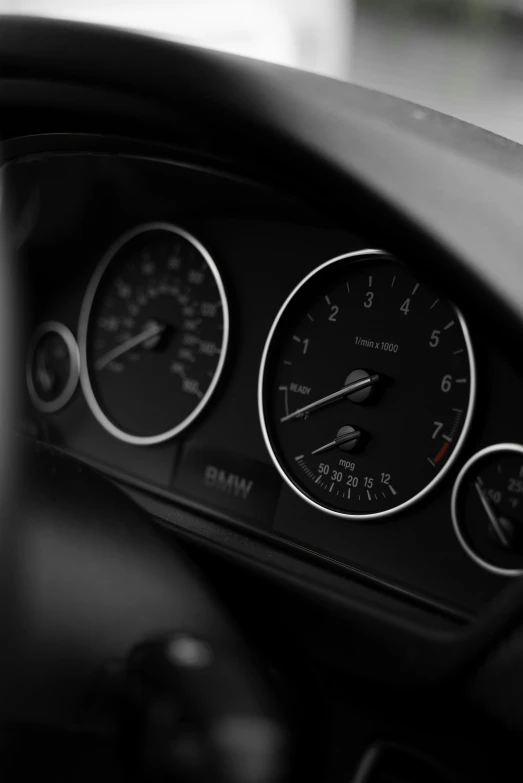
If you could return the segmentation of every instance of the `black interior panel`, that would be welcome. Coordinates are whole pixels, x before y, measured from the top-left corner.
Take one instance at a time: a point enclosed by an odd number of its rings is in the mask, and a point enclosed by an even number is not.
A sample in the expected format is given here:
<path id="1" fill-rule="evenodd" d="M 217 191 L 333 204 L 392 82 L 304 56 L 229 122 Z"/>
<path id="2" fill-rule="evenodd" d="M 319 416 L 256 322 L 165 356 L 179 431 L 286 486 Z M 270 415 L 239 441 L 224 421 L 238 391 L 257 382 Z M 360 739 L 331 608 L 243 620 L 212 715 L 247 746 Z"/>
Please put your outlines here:
<path id="1" fill-rule="evenodd" d="M 455 538 L 450 521 L 450 495 L 454 478 L 467 456 L 484 445 L 505 440 L 523 440 L 523 426 L 512 416 L 523 391 L 523 385 L 485 336 L 479 316 L 464 300 L 456 302 L 469 322 L 478 370 L 478 402 L 471 433 L 455 466 L 430 495 L 401 515 L 381 522 L 357 522 L 335 519 L 308 506 L 282 484 L 263 443 L 257 408 L 257 383 L 261 355 L 270 326 L 285 297 L 307 273 L 331 257 L 368 246 L 370 241 L 358 238 L 358 223 L 348 214 L 345 226 L 334 228 L 321 213 L 315 214 L 267 188 L 179 160 L 174 163 L 127 155 L 106 154 L 100 148 L 93 152 L 68 152 L 20 157 L 7 167 L 15 205 L 13 218 L 26 232 L 23 248 L 24 268 L 32 283 L 31 329 L 50 317 L 63 322 L 76 334 L 81 303 L 88 282 L 104 250 L 123 232 L 149 220 L 170 220 L 189 229 L 208 247 L 223 276 L 231 312 L 231 343 L 224 374 L 216 393 L 201 417 L 174 442 L 148 447 L 131 446 L 115 439 L 93 418 L 80 388 L 67 408 L 44 419 L 29 412 L 39 436 L 153 492 L 215 515 L 224 523 L 250 526 L 256 532 L 318 554 L 387 586 L 412 593 L 423 602 L 447 606 L 450 612 L 474 613 L 495 596 L 507 580 L 485 572 L 468 559 Z M 22 220 L 25 204 L 35 203 L 28 227 Z M 378 229 L 369 244 L 380 247 L 382 238 Z"/>

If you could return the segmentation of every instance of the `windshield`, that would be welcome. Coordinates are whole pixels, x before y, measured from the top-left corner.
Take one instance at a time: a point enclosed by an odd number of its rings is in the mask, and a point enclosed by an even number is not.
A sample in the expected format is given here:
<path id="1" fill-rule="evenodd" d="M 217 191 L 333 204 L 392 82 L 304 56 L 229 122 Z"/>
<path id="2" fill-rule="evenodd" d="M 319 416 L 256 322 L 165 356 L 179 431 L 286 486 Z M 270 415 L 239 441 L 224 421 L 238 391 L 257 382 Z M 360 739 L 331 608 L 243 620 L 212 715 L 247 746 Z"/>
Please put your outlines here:
<path id="1" fill-rule="evenodd" d="M 433 108 L 523 143 L 523 0 L 146 0 L 0 0 L 0 9 L 3 13 L 28 14 L 79 20 L 135 29 L 164 37 L 305 69 L 376 89 Z"/>

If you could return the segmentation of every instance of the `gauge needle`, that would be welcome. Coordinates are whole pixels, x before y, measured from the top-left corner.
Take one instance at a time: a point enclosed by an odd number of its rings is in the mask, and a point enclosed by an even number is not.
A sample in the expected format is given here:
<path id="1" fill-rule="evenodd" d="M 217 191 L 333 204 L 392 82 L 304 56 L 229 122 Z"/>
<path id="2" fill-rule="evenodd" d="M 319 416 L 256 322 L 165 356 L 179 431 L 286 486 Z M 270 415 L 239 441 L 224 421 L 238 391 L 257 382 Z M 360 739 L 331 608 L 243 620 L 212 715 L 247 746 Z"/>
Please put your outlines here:
<path id="1" fill-rule="evenodd" d="M 474 484 L 483 506 L 486 512 L 493 529 L 503 546 L 507 548 L 511 548 L 510 543 L 506 535 L 492 506 L 485 493 L 482 489 L 478 480 Z"/>
<path id="2" fill-rule="evenodd" d="M 365 377 L 351 383 L 339 390 L 305 406 L 281 418 L 279 422 L 284 422 L 327 405 L 351 394 L 366 388 L 374 383 L 378 380 L 379 376 L 376 374 Z"/>
<path id="3" fill-rule="evenodd" d="M 339 437 L 328 443 L 316 449 L 311 453 L 312 455 L 329 450 L 333 448 L 338 447 L 353 440 L 358 439 L 361 435 L 360 431 L 355 430 Z"/>
<path id="4" fill-rule="evenodd" d="M 50 392 L 52 388 L 53 384 L 53 378 L 51 372 L 47 369 L 44 355 L 40 354 L 37 364 L 37 369 L 36 374 L 39 382 L 44 392 Z"/>
<path id="5" fill-rule="evenodd" d="M 96 360 L 95 365 L 95 370 L 101 370 L 115 359 L 119 357 L 155 336 L 165 331 L 165 324 L 154 323 L 140 333 L 122 343 L 109 351 Z"/>

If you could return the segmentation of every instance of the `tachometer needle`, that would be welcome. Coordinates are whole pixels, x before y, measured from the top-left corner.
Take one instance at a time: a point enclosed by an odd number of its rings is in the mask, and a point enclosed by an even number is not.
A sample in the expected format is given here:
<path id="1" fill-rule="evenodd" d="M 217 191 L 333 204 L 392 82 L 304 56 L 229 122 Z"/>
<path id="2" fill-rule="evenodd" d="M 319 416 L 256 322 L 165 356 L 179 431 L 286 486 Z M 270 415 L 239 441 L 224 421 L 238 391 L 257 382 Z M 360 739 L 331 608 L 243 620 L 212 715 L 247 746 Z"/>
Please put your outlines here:
<path id="1" fill-rule="evenodd" d="M 121 356 L 139 345 L 160 334 L 166 329 L 165 324 L 153 323 L 146 329 L 137 335 L 135 335 L 109 351 L 96 360 L 95 365 L 95 370 L 101 370 L 115 359 Z"/>
<path id="2" fill-rule="evenodd" d="M 475 481 L 474 485 L 494 531 L 503 546 L 510 549 L 511 545 L 490 502 L 487 497 L 480 484 L 479 481 Z"/>
<path id="3" fill-rule="evenodd" d="M 280 422 L 284 422 L 300 416 L 304 414 L 330 404 L 351 394 L 364 389 L 373 384 L 379 379 L 379 375 L 373 374 L 355 381 L 347 385 L 341 389 L 316 401 L 296 410 L 280 419 Z"/>
<path id="4" fill-rule="evenodd" d="M 311 452 L 312 455 L 329 450 L 333 448 L 339 447 L 351 441 L 358 439 L 361 435 L 360 431 L 355 430 L 351 432 L 347 433 L 320 447 Z"/>

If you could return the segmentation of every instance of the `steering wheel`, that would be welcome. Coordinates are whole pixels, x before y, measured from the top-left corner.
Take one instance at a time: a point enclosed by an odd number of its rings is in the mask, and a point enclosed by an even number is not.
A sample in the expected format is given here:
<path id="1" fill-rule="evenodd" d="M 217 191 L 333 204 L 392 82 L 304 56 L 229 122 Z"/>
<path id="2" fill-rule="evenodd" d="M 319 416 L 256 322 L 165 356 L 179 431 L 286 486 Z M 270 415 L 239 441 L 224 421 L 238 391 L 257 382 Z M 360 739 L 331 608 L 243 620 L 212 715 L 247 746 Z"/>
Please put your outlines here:
<path id="1" fill-rule="evenodd" d="M 226 612 L 170 538 L 151 526 L 135 505 L 107 480 L 47 447 L 21 444 L 19 463 L 13 463 L 9 422 L 15 418 L 13 390 L 3 384 L 0 404 L 3 517 L 1 556 L 3 645 L 1 663 L 1 711 L 6 722 L 116 742 L 125 749 L 126 774 L 181 774 L 189 778 L 259 783 L 278 780 L 285 772 L 285 733 L 260 670 Z M 380 219 L 386 244 L 407 257 L 413 237 L 437 277 L 452 277 L 456 291 L 472 291 L 478 302 L 489 307 L 493 330 L 510 337 L 506 345 L 519 344 L 523 333 L 523 296 L 519 278 L 519 212 L 523 187 L 479 154 L 457 159 L 465 143 L 458 132 L 446 148 L 442 141 L 450 126 L 435 119 L 429 139 L 421 137 L 409 104 L 391 104 L 385 97 L 285 69 L 90 26 L 12 18 L 3 20 L 0 35 L 1 97 L 5 106 L 23 102 L 41 82 L 40 104 L 52 97 L 52 83 L 69 84 L 71 103 L 75 101 L 74 90 L 105 89 L 108 102 L 120 92 L 150 111 L 149 120 L 166 135 L 174 128 L 212 155 L 218 148 L 249 168 L 260 157 L 274 181 L 287 188 L 298 183 L 311 202 L 328 202 L 334 214 L 343 214 L 346 193 L 361 194 L 354 208 L 363 228 Z M 466 681 L 487 708 L 511 726 L 523 727 L 521 699 L 504 699 L 509 681 L 520 687 L 522 667 L 518 663 L 523 634 L 517 618 L 523 604 L 523 588 L 517 581 L 445 654 L 436 677 Z M 4 380 L 16 375 L 12 336 L 19 331 L 18 314 L 9 304 L 14 301 L 7 238 L 0 267 L 0 357 Z M 487 222 L 485 204 L 469 201 L 486 182 L 498 204 Z M 503 244 L 502 262 L 492 269 L 492 249 Z M 13 464 L 18 468 L 18 495 L 11 495 Z M 449 202 L 447 177 L 453 176 L 453 200 Z M 35 115 L 35 130 L 45 126 L 45 118 Z M 14 95 L 9 82 L 26 90 Z"/>

